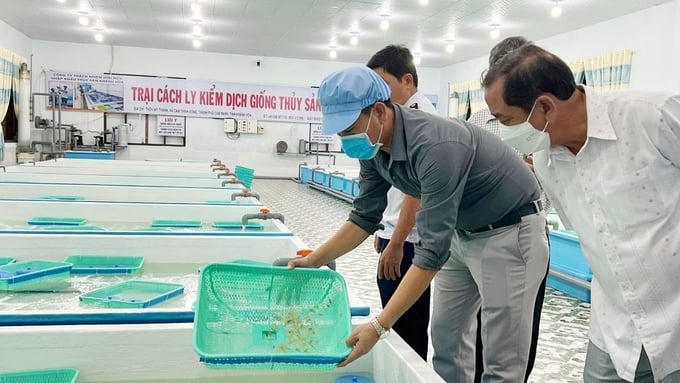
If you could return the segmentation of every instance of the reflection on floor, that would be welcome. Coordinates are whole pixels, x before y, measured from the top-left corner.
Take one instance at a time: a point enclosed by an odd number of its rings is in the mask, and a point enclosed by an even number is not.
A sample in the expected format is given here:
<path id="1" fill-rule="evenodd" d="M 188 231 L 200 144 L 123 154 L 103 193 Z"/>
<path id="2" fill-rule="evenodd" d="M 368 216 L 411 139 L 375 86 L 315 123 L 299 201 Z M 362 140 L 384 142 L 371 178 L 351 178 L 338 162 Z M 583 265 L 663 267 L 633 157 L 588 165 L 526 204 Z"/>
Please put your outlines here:
<path id="1" fill-rule="evenodd" d="M 590 305 L 548 288 L 544 303 L 536 364 L 529 381 L 533 383 L 571 383 L 582 382 L 582 372 L 585 356 L 589 311 Z M 327 195 L 321 192 L 289 180 L 258 180 L 253 183 L 253 189 L 259 193 L 264 204 L 274 212 L 281 213 L 285 216 L 285 224 L 309 246 L 314 248 L 320 245 L 333 234 L 338 227 L 346 220 L 351 207 L 349 203 Z M 373 313 L 377 313 L 381 310 L 377 287 L 375 281 L 375 273 L 378 256 L 373 249 L 371 240 L 367 240 L 352 252 L 338 259 L 337 267 L 353 290 L 370 306 Z M 286 253 L 280 256 L 291 256 Z"/>

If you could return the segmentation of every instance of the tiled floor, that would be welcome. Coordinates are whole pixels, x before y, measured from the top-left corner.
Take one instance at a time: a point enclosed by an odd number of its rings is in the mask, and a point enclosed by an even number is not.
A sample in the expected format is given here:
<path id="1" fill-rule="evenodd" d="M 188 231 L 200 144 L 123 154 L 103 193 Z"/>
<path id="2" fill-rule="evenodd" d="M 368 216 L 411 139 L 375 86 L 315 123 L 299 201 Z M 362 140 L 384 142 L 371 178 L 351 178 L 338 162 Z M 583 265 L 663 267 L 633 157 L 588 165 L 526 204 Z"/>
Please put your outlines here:
<path id="1" fill-rule="evenodd" d="M 589 305 L 552 289 L 548 288 L 544 303 L 536 364 L 530 379 L 533 383 L 582 382 L 582 372 L 586 349 Z M 262 202 L 274 212 L 281 213 L 285 216 L 285 224 L 311 248 L 317 247 L 330 237 L 347 218 L 351 204 L 316 190 L 289 180 L 264 180 L 256 179 L 252 188 L 261 195 Z M 371 241 L 367 240 L 355 250 L 337 260 L 337 267 L 353 290 L 369 305 L 374 314 L 381 310 L 377 287 L 375 281 L 375 273 L 378 256 L 373 249 Z"/>

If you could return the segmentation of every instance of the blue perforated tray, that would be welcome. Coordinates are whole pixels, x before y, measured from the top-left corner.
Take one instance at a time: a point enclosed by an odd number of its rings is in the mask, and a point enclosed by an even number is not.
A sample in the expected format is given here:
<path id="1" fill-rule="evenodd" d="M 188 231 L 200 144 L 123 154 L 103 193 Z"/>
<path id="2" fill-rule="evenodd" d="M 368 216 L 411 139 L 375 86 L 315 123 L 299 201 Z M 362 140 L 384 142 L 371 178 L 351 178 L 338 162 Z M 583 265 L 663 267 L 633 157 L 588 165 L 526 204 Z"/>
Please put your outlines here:
<path id="1" fill-rule="evenodd" d="M 146 308 L 160 303 L 180 295 L 184 294 L 184 286 L 180 284 L 150 281 L 133 280 L 94 290 L 80 295 L 79 299 L 83 303 L 112 308 Z"/>

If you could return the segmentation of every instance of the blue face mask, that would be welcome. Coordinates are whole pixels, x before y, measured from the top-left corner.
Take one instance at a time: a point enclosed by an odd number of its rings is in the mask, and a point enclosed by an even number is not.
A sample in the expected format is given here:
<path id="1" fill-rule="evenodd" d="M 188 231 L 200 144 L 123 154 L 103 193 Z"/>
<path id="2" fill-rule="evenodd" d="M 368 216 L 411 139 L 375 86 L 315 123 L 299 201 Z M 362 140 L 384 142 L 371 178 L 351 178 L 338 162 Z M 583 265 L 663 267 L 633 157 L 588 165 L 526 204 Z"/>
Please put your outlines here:
<path id="1" fill-rule="evenodd" d="M 361 160 L 370 160 L 375 156 L 382 146 L 382 143 L 379 142 L 382 132 L 382 125 L 377 143 L 373 144 L 366 132 L 368 131 L 372 119 L 373 109 L 371 111 L 365 132 L 341 137 L 341 144 L 344 152 L 349 157 Z"/>

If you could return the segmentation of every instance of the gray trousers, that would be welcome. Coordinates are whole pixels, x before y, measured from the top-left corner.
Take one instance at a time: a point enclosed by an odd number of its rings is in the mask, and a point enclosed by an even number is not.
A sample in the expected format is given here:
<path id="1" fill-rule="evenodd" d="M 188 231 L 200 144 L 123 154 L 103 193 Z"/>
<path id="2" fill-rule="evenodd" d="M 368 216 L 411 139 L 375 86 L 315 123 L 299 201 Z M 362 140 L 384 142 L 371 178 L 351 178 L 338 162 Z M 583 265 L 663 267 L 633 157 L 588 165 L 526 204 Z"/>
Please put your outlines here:
<path id="1" fill-rule="evenodd" d="M 584 371 L 584 383 L 630 383 L 619 377 L 608 353 L 600 349 L 589 341 Z M 662 380 L 656 379 L 653 375 L 650 363 L 647 355 L 643 347 L 636 369 L 634 383 L 652 383 L 656 382 L 671 383 L 680 383 L 680 371 L 673 372 Z"/>
<path id="2" fill-rule="evenodd" d="M 524 382 L 531 341 L 535 298 L 548 265 L 549 251 L 545 226 L 545 213 L 539 213 L 523 217 L 519 224 L 474 234 L 462 233 L 452 243 L 451 256 L 443 268 L 436 274 L 433 292 L 433 312 L 431 324 L 432 345 L 434 349 L 433 366 L 437 373 L 449 383 L 467 383 L 473 381 L 475 357 L 470 351 L 473 347 L 469 332 L 480 306 L 482 315 L 482 342 L 484 346 L 484 369 L 482 383 L 505 382 L 519 383 Z"/>

